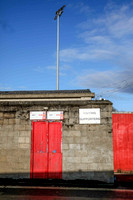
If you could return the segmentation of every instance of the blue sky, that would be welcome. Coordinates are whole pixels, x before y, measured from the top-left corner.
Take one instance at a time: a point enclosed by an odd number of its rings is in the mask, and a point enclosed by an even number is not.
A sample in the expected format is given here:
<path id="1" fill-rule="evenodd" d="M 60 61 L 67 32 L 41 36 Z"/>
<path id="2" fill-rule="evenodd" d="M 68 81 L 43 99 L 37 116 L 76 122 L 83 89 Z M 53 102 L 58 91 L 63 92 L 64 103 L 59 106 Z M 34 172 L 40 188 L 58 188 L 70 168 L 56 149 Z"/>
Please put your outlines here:
<path id="1" fill-rule="evenodd" d="M 64 12 L 60 18 L 60 89 L 89 89 L 96 94 L 97 100 L 101 97 L 109 100 L 113 102 L 115 108 L 121 111 L 133 111 L 133 0 L 117 0 L 113 1 L 107 0 L 73 0 L 69 1 L 59 0 L 1 0 L 0 3 L 0 91 L 11 90 L 56 90 L 56 21 L 54 21 L 55 12 L 65 4 Z"/>

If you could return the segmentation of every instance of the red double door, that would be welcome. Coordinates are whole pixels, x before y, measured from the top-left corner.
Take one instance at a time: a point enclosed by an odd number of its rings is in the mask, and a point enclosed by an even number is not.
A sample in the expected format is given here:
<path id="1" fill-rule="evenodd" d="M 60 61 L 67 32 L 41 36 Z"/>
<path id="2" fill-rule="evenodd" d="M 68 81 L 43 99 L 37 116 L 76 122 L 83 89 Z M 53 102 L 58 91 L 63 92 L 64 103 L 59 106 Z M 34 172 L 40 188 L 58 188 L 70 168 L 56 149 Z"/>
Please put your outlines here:
<path id="1" fill-rule="evenodd" d="M 61 179 L 62 177 L 62 155 L 61 151 L 62 133 L 62 123 L 60 122 L 32 122 L 32 127 L 31 156 L 31 178 L 35 178 L 54 179 Z"/>

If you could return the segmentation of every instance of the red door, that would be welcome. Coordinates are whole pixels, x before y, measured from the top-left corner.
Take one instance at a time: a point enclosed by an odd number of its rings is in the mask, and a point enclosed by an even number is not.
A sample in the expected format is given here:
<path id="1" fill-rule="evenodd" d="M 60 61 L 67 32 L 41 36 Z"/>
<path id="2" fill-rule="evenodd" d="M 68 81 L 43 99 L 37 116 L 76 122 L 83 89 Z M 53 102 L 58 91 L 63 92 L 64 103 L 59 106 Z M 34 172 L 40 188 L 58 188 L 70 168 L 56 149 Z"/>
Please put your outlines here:
<path id="1" fill-rule="evenodd" d="M 62 155 L 61 150 L 62 130 L 62 123 L 60 122 L 33 122 L 32 124 L 32 128 L 31 155 L 31 178 L 51 178 L 58 179 L 62 178 Z"/>
<path id="2" fill-rule="evenodd" d="M 48 138 L 49 136 L 48 142 L 49 140 L 48 151 L 49 153 L 48 158 L 49 162 L 48 163 L 48 178 L 55 179 L 61 179 L 62 177 L 62 157 L 61 148 L 62 132 L 62 123 L 58 122 L 51 122 L 53 123 L 49 123 L 49 133 Z"/>

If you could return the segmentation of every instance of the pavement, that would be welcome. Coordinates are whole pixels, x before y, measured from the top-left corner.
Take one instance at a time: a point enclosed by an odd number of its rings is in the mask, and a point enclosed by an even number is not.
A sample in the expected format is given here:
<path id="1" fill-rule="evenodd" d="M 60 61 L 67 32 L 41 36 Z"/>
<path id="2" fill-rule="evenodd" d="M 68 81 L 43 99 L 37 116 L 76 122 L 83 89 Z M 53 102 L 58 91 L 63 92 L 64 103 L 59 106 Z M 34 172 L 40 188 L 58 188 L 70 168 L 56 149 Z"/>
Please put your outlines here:
<path id="1" fill-rule="evenodd" d="M 94 181 L 76 180 L 72 181 L 54 180 L 45 180 L 35 179 L 25 180 L 21 179 L 17 180 L 9 179 L 0 179 L 0 200 L 54 200 L 86 200 L 86 199 L 90 200 L 95 200 L 99 199 L 106 200 L 120 200 L 127 199 L 125 200 L 133 199 L 133 185 L 132 178 L 127 178 L 129 177 L 124 178 L 119 176 L 118 175 L 115 179 L 115 183 L 113 184 L 109 184 L 104 182 Z"/>
<path id="2" fill-rule="evenodd" d="M 0 200 L 48 200 L 91 200 L 96 200 L 100 199 L 105 200 L 122 200 L 124 199 L 129 200 L 133 199 L 133 191 L 132 189 L 128 189 L 108 188 L 92 188 L 68 187 L 49 187 L 31 186 L 0 186 Z"/>

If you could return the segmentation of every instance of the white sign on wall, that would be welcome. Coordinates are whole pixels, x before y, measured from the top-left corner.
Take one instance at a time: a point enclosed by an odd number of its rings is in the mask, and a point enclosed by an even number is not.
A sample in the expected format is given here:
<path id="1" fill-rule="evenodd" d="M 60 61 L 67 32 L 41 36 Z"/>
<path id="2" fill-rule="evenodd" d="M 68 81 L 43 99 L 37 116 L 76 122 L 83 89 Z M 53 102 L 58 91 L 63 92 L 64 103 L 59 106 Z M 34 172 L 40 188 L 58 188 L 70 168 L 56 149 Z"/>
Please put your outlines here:
<path id="1" fill-rule="evenodd" d="M 30 113 L 30 120 L 41 120 L 46 119 L 46 112 L 44 111 L 33 111 L 31 112 Z"/>
<path id="2" fill-rule="evenodd" d="M 79 109 L 79 124 L 100 124 L 100 108 L 91 108 L 89 109 Z"/>
<path id="3" fill-rule="evenodd" d="M 63 119 L 63 111 L 48 111 L 47 114 L 47 119 L 52 120 L 59 120 Z"/>

